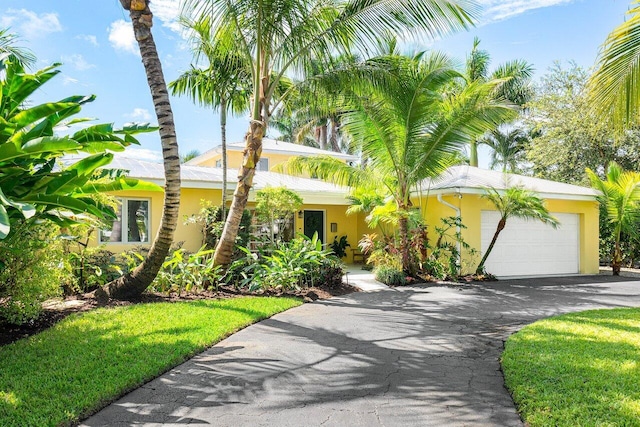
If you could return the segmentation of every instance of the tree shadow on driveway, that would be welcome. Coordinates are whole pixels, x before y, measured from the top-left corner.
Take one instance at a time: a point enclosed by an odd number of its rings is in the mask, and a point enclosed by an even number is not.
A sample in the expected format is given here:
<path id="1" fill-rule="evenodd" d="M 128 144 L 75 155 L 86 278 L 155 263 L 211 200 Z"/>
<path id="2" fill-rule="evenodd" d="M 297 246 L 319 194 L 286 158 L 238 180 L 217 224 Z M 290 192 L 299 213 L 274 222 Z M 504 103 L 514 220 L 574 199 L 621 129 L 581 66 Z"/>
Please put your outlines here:
<path id="1" fill-rule="evenodd" d="M 186 424 L 243 426 L 358 425 L 412 426 L 436 425 L 513 426 L 522 425 L 504 385 L 498 361 L 506 338 L 521 327 L 538 319 L 561 313 L 604 307 L 640 306 L 640 282 L 603 276 L 578 277 L 512 280 L 461 286 L 418 286 L 355 294 L 302 306 L 247 328 L 121 399 L 86 421 L 86 425 Z"/>

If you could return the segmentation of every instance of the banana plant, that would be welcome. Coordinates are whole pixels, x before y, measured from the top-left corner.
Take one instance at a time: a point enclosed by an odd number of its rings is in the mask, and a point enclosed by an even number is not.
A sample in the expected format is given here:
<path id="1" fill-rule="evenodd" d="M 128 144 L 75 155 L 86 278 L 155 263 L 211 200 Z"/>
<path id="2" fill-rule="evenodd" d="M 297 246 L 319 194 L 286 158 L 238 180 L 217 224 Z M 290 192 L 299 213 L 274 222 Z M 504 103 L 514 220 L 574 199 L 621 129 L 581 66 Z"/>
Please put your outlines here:
<path id="1" fill-rule="evenodd" d="M 113 192 L 134 189 L 160 191 L 160 186 L 125 177 L 125 173 L 103 169 L 113 160 L 113 152 L 122 152 L 127 146 L 140 143 L 133 135 L 143 132 L 150 132 L 158 129 L 147 124 L 129 124 L 117 129 L 111 124 L 88 125 L 89 118 L 74 118 L 84 104 L 94 101 L 95 96 L 73 96 L 57 101 L 32 106 L 29 100 L 31 95 L 59 73 L 59 64 L 54 64 L 30 75 L 21 64 L 8 59 L 3 62 L 5 73 L 0 79 L 0 239 L 5 239 L 10 232 L 12 223 L 20 218 L 27 220 L 49 219 L 63 226 L 83 221 L 86 213 L 102 221 L 116 218 L 113 209 L 94 195 L 104 192 Z M 79 125 L 84 126 L 75 132 L 70 130 Z"/>

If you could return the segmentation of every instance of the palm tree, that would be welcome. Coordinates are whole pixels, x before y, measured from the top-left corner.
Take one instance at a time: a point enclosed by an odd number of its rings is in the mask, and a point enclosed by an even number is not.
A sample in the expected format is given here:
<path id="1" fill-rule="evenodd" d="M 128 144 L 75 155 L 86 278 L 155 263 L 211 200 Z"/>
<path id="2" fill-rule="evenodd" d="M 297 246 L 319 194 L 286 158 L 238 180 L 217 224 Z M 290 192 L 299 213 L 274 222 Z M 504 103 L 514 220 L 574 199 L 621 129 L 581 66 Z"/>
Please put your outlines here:
<path id="1" fill-rule="evenodd" d="M 637 123 L 640 116 L 640 86 L 638 82 L 638 76 L 640 72 L 640 0 L 634 0 L 633 5 L 627 14 L 629 18 L 610 33 L 602 46 L 595 70 L 590 79 L 588 86 L 593 107 L 604 120 L 611 120 L 618 129 L 623 130 Z"/>
<path id="2" fill-rule="evenodd" d="M 559 224 L 558 220 L 549 213 L 542 199 L 535 193 L 520 187 L 510 187 L 502 194 L 494 188 L 488 188 L 482 197 L 488 200 L 495 206 L 501 217 L 493 237 L 490 244 L 477 267 L 476 274 L 483 274 L 486 261 L 492 250 L 496 242 L 499 235 L 505 227 L 508 219 L 512 217 L 530 220 L 537 220 L 556 228 Z"/>
<path id="3" fill-rule="evenodd" d="M 502 172 L 507 172 L 518 173 L 520 170 L 519 165 L 524 159 L 526 149 L 529 142 L 528 134 L 524 130 L 517 128 L 513 128 L 509 130 L 504 130 L 498 127 L 486 135 L 477 142 L 486 145 L 492 149 L 491 157 L 490 168 L 495 169 L 497 165 L 501 167 Z"/>
<path id="4" fill-rule="evenodd" d="M 34 64 L 36 60 L 35 56 L 27 49 L 16 46 L 17 36 L 8 32 L 8 29 L 0 29 L 0 70 L 5 69 L 5 61 L 9 60 L 17 62 L 21 67 L 26 68 L 29 66 Z"/>
<path id="5" fill-rule="evenodd" d="M 166 257 L 173 242 L 173 237 L 179 218 L 180 188 L 180 159 L 172 111 L 169 97 L 157 50 L 151 31 L 152 21 L 152 14 L 149 8 L 149 0 L 141 1 L 119 0 L 124 9 L 129 11 L 134 31 L 140 50 L 159 125 L 159 131 L 162 148 L 165 174 L 164 202 L 162 215 L 158 232 L 152 244 L 148 255 L 141 265 L 128 274 L 106 285 L 103 290 L 109 297 L 119 299 L 130 299 L 138 297 L 153 281 Z M 104 296 L 99 292 L 95 295 L 99 298 Z"/>
<path id="6" fill-rule="evenodd" d="M 353 92 L 348 98 L 350 103 L 342 117 L 343 129 L 358 143 L 363 154 L 368 160 L 365 168 L 352 167 L 332 158 L 298 158 L 291 160 L 283 167 L 291 173 L 308 173 L 338 184 L 360 187 L 374 185 L 384 187 L 395 203 L 403 268 L 411 272 L 408 238 L 408 226 L 412 203 L 411 198 L 419 182 L 428 177 L 436 176 L 451 164 L 451 160 L 469 140 L 470 136 L 478 136 L 514 114 L 512 109 L 501 103 L 495 102 L 488 96 L 499 82 L 469 84 L 459 93 L 449 94 L 447 89 L 463 76 L 454 69 L 454 62 L 440 52 L 427 55 L 419 54 L 414 57 L 388 56 L 372 59 L 360 65 L 361 70 L 342 70 L 342 77 L 329 76 L 330 81 L 343 81 L 342 87 L 346 93 Z"/>
<path id="7" fill-rule="evenodd" d="M 500 65 L 491 74 L 489 71 L 490 60 L 491 60 L 489 52 L 485 50 L 479 49 L 480 40 L 476 37 L 474 40 L 472 50 L 467 58 L 466 67 L 466 76 L 468 82 L 482 82 L 491 80 L 502 79 L 503 83 L 497 86 L 495 91 L 490 95 L 496 99 L 503 99 L 521 107 L 525 105 L 530 99 L 533 93 L 530 83 L 531 78 L 533 74 L 533 66 L 523 60 L 513 60 Z M 469 165 L 478 167 L 478 139 L 471 140 L 469 154 Z"/>
<path id="8" fill-rule="evenodd" d="M 609 222 L 613 227 L 614 249 L 611 263 L 612 265 L 613 275 L 619 275 L 622 262 L 621 236 L 623 232 L 634 236 L 638 235 L 637 227 L 640 219 L 640 173 L 623 170 L 617 163 L 611 162 L 607 168 L 606 180 L 602 180 L 590 169 L 586 169 L 593 188 L 600 191 L 599 201 L 607 211 L 607 217 Z"/>
<path id="9" fill-rule="evenodd" d="M 467 28 L 478 11 L 477 5 L 469 0 L 339 0 L 328 2 L 321 0 L 240 0 L 231 2 L 227 0 L 186 0 L 183 11 L 198 16 L 206 14 L 212 16 L 213 27 L 217 29 L 216 39 L 240 41 L 235 47 L 251 64 L 253 83 L 249 130 L 246 135 L 243 163 L 239 171 L 238 183 L 227 219 L 214 256 L 215 264 L 227 266 L 230 262 L 241 217 L 247 201 L 262 148 L 262 139 L 268 127 L 270 117 L 277 106 L 272 101 L 280 80 L 286 73 L 304 70 L 312 59 L 328 58 L 335 53 L 347 53 L 355 47 L 366 48 L 385 32 L 425 35 L 432 38 L 460 29 Z"/>
<path id="10" fill-rule="evenodd" d="M 208 63 L 207 68 L 201 69 L 192 65 L 190 70 L 181 75 L 168 85 L 174 95 L 188 95 L 196 104 L 219 108 L 222 157 L 222 171 L 223 177 L 221 206 L 222 218 L 225 218 L 227 190 L 227 147 L 226 134 L 227 114 L 230 108 L 232 114 L 242 114 L 248 109 L 249 101 L 249 89 L 251 85 L 251 71 L 243 56 L 237 53 L 232 44 L 216 43 L 213 37 L 210 16 L 202 16 L 194 21 L 183 19 L 183 25 L 191 31 L 194 48 L 194 54 L 196 61 L 203 57 Z"/>

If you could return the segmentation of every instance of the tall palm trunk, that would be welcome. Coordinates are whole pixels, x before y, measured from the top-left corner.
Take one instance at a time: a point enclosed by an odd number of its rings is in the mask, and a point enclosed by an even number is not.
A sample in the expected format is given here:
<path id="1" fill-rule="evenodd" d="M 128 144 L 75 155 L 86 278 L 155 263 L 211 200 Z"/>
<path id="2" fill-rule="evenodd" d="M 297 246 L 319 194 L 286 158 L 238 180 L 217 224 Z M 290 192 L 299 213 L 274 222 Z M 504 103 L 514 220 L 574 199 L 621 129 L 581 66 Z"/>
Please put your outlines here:
<path id="1" fill-rule="evenodd" d="M 471 140 L 470 145 L 469 165 L 474 167 L 478 167 L 478 142 L 475 138 Z"/>
<path id="2" fill-rule="evenodd" d="M 141 55 L 159 124 L 159 131 L 163 154 L 165 177 L 164 202 L 160 227 L 151 247 L 148 255 L 141 265 L 128 274 L 106 285 L 103 290 L 109 297 L 119 299 L 129 299 L 138 297 L 153 281 L 162 265 L 173 241 L 173 235 L 177 225 L 180 197 L 180 161 L 173 117 L 169 97 L 156 46 L 151 32 L 152 20 L 152 14 L 148 6 L 150 0 L 120 0 L 124 9 L 129 11 L 136 39 L 139 46 Z"/>
<path id="3" fill-rule="evenodd" d="M 399 218 L 398 226 L 400 237 L 400 242 L 402 259 L 403 271 L 410 273 L 411 268 L 410 264 L 410 260 L 408 238 L 408 218 L 404 215 Z"/>
<path id="4" fill-rule="evenodd" d="M 506 223 L 506 220 L 503 216 L 500 220 L 491 242 L 480 262 L 476 270 L 476 274 L 483 274 L 484 270 L 484 265 L 495 244 L 500 233 L 505 227 Z"/>
<path id="5" fill-rule="evenodd" d="M 615 239 L 614 250 L 612 260 L 612 275 L 616 276 L 620 275 L 622 259 L 622 253 L 620 244 L 621 234 L 621 230 L 619 227 L 616 231 L 616 235 Z"/>
<path id="6" fill-rule="evenodd" d="M 331 118 L 330 120 L 331 126 L 330 145 L 332 151 L 336 152 L 340 152 L 341 150 L 338 141 L 338 123 L 336 118 Z"/>
<path id="7" fill-rule="evenodd" d="M 227 185 L 227 153 L 226 134 L 227 112 L 227 100 L 223 97 L 220 101 L 220 115 L 221 137 L 222 159 L 222 181 L 221 216 L 222 220 L 224 221 L 226 217 Z"/>

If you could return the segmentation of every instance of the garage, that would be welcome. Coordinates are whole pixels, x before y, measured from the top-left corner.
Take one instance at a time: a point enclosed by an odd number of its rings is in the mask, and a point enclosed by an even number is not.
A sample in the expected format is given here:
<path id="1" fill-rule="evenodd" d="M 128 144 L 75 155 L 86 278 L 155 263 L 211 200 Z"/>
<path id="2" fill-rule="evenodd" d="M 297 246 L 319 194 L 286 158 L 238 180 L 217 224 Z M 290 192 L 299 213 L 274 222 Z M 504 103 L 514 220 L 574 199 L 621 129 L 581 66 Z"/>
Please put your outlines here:
<path id="1" fill-rule="evenodd" d="M 486 262 L 486 271 L 499 277 L 557 275 L 576 274 L 580 273 L 580 215 L 570 213 L 552 213 L 561 224 L 556 229 L 539 221 L 529 221 L 517 218 L 509 218 L 505 228 L 500 234 L 496 243 Z M 495 232 L 500 216 L 498 211 L 481 210 L 481 248 L 483 255 L 488 247 Z"/>

